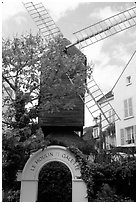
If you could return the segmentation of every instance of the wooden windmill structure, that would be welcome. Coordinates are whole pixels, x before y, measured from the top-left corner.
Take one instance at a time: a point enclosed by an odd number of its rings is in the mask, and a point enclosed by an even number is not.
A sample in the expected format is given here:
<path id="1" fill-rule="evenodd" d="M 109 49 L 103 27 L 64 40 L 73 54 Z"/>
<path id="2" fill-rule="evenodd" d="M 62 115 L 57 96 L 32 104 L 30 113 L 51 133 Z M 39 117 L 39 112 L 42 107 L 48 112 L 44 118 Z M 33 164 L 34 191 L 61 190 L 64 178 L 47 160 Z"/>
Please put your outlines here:
<path id="1" fill-rule="evenodd" d="M 50 114 L 44 110 L 40 111 L 39 120 L 40 125 L 46 134 L 53 130 L 59 130 L 63 129 L 82 132 L 84 123 L 84 103 L 93 118 L 95 118 L 98 112 L 102 115 L 102 119 L 101 123 L 104 123 L 103 129 L 110 125 L 109 116 L 108 114 L 110 110 L 114 110 L 112 112 L 114 116 L 116 122 L 119 118 L 119 117 L 111 105 L 106 98 L 102 91 L 98 85 L 92 77 L 89 81 L 87 81 L 85 89 L 86 89 L 85 98 L 81 96 L 77 96 L 75 102 L 76 107 L 72 110 L 65 110 L 54 114 Z M 115 34 L 130 28 L 136 25 L 135 19 L 136 17 L 136 7 L 133 7 L 109 18 L 108 18 L 88 27 L 81 30 L 77 32 L 73 33 L 76 37 L 77 40 L 73 43 L 65 39 L 66 43 L 65 44 L 65 50 L 67 54 L 74 54 L 80 53 L 80 49 L 81 49 L 97 42 L 107 38 Z M 33 2 L 23 3 L 26 9 L 34 21 L 42 35 L 46 40 L 50 40 L 59 35 L 63 35 L 60 30 L 55 23 L 42 3 L 33 4 Z M 105 101 L 104 105 L 100 106 L 98 100 L 104 96 Z M 75 47 L 75 46 L 79 46 L 79 49 Z"/>

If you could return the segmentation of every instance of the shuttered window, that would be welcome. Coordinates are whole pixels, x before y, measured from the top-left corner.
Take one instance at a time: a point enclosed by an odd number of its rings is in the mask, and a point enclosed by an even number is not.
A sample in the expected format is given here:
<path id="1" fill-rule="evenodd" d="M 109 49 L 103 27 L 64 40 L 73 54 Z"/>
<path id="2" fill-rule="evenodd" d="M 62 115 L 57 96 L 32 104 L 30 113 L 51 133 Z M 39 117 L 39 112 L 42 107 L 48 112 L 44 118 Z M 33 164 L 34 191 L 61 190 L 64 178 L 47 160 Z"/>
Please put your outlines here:
<path id="1" fill-rule="evenodd" d="M 125 141 L 124 134 L 124 129 L 120 129 L 120 135 L 121 141 L 121 145 L 124 145 Z"/>
<path id="2" fill-rule="evenodd" d="M 126 100 L 124 100 L 124 110 L 125 118 L 128 117 L 128 101 Z"/>
<path id="3" fill-rule="evenodd" d="M 132 116 L 133 114 L 132 102 L 132 98 L 130 98 L 128 99 L 129 111 L 129 116 Z"/>
<path id="4" fill-rule="evenodd" d="M 135 126 L 131 126 L 126 128 L 125 127 L 126 133 L 126 140 L 127 144 L 135 143 Z"/>
<path id="5" fill-rule="evenodd" d="M 133 111 L 132 98 L 131 98 L 124 100 L 124 117 L 126 118 L 130 116 L 133 116 Z"/>

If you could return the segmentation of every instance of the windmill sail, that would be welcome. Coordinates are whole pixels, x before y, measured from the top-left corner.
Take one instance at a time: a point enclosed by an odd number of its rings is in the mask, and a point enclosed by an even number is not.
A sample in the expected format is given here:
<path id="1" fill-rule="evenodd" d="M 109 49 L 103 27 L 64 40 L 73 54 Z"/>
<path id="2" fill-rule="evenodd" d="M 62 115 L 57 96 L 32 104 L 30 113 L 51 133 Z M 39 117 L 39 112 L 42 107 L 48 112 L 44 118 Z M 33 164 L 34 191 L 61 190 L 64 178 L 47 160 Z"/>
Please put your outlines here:
<path id="1" fill-rule="evenodd" d="M 77 45 L 79 45 L 80 50 L 81 49 L 86 47 L 97 42 L 109 37 L 115 34 L 123 31 L 132 27 L 136 25 L 136 7 L 134 7 L 108 18 L 101 21 L 97 23 L 73 33 L 74 34 L 76 38 L 76 42 L 73 43 L 65 47 L 67 49 L 72 46 Z"/>
<path id="2" fill-rule="evenodd" d="M 40 3 L 35 4 L 32 2 L 26 2 L 28 3 L 23 3 L 26 9 L 34 21 L 37 26 L 39 30 L 42 34 L 43 36 L 46 40 L 50 40 L 54 38 L 54 37 L 58 35 L 62 35 L 61 31 L 60 30 L 55 23 L 44 6 L 42 5 L 44 4 Z"/>
<path id="3" fill-rule="evenodd" d="M 120 119 L 118 115 L 115 111 L 111 104 L 108 101 L 108 100 L 98 85 L 92 77 L 90 81 L 87 84 L 87 89 L 86 87 L 87 92 L 85 93 L 87 93 L 85 97 L 85 104 L 87 108 L 91 114 L 93 118 L 97 117 L 98 114 L 102 114 L 102 120 L 101 118 L 102 128 L 103 130 L 109 125 L 112 123 L 111 118 L 112 117 L 114 121 L 114 122 Z M 104 102 L 100 104 L 100 101 L 102 101 Z M 111 115 L 109 113 L 110 111 Z"/>
<path id="4" fill-rule="evenodd" d="M 111 104 L 108 101 L 108 100 L 98 85 L 92 77 L 86 85 L 85 89 L 86 91 L 85 98 L 84 98 L 80 95 L 81 100 L 83 101 L 85 105 L 94 120 L 100 113 L 102 117 L 101 118 L 102 130 L 106 130 L 104 129 L 113 123 L 111 122 L 114 122 L 120 119 L 118 115 L 115 111 Z M 71 83 L 73 83 L 69 76 L 67 77 L 70 79 Z M 111 121 L 111 116 L 113 119 L 113 121 Z M 100 103 L 100 101 L 103 101 L 103 103 Z M 108 113 L 110 112 L 111 114 Z"/>

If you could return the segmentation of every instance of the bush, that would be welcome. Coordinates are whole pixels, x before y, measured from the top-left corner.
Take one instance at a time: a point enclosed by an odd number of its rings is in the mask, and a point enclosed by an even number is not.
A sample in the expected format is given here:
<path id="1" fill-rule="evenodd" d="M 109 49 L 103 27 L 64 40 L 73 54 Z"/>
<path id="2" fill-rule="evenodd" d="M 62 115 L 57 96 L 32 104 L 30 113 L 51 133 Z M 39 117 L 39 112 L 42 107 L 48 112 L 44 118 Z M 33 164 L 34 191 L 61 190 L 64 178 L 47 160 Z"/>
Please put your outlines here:
<path id="1" fill-rule="evenodd" d="M 101 159 L 97 159 L 96 157 L 96 162 L 90 163 L 88 163 L 81 151 L 75 148 L 71 147 L 70 150 L 71 151 L 75 154 L 76 158 L 80 165 L 81 169 L 82 178 L 86 184 L 87 186 L 88 199 L 90 202 L 97 201 L 109 201 L 121 201 L 119 202 L 135 201 L 136 199 L 136 161 L 135 157 L 130 157 L 115 161 L 109 160 L 113 156 L 105 153 L 107 152 L 103 152 L 103 156 L 101 153 Z"/>
<path id="2" fill-rule="evenodd" d="M 20 194 L 20 190 L 9 190 L 8 192 L 4 193 L 3 203 L 4 202 L 19 202 Z"/>
<path id="3" fill-rule="evenodd" d="M 103 184 L 103 187 L 102 185 L 100 192 L 99 190 L 96 196 L 97 198 L 93 201 L 98 202 L 132 202 L 132 200 L 126 197 L 124 197 L 117 195 L 113 189 L 107 184 Z"/>
<path id="4" fill-rule="evenodd" d="M 86 156 L 77 148 L 72 146 L 68 148 L 75 156 L 77 161 L 80 165 L 82 178 L 87 186 L 88 201 L 91 202 L 132 202 L 136 201 L 136 161 L 135 157 L 126 158 L 119 161 L 114 161 L 112 162 L 108 160 L 108 162 L 103 160 L 94 162 L 93 163 L 88 161 Z M 50 200 L 53 192 L 55 196 L 51 199 L 55 199 L 56 202 L 60 201 L 68 202 L 68 200 L 71 200 L 71 181 L 70 174 L 64 165 L 60 166 L 57 162 L 51 164 L 42 170 L 44 171 L 40 176 L 40 183 L 39 194 L 40 198 L 42 193 L 44 196 L 46 192 L 49 197 Z M 3 201 L 14 202 L 19 202 L 19 185 L 15 189 L 9 190 Z M 59 174 L 58 183 L 58 188 L 47 188 L 43 186 L 47 185 L 52 186 L 57 177 Z M 66 201 L 64 199 L 66 196 Z M 45 181 L 46 183 L 42 182 Z"/>

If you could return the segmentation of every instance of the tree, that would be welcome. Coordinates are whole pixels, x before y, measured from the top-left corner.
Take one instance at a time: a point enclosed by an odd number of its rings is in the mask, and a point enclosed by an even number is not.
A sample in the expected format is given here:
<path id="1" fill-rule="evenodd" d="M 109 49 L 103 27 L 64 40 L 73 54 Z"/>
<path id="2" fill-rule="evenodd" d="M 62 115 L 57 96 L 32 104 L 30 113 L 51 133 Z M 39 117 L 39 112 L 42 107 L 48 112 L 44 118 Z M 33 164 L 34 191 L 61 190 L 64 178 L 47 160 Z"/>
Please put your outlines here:
<path id="1" fill-rule="evenodd" d="M 80 54 L 81 53 L 69 56 L 64 52 L 65 44 L 65 40 L 59 36 L 46 44 L 39 34 L 35 36 L 31 34 L 26 36 L 14 37 L 12 40 L 8 39 L 2 41 L 2 64 L 3 72 L 2 70 L 3 86 L 3 188 L 6 189 L 16 188 L 16 173 L 18 169 L 22 169 L 31 152 L 36 150 L 46 144 L 44 140 L 43 134 L 38 124 L 38 114 L 40 106 L 39 99 L 47 101 L 43 104 L 48 112 L 60 111 L 60 108 L 69 109 L 74 107 L 74 103 L 73 99 L 69 100 L 67 104 L 63 104 L 63 98 L 67 95 L 80 94 L 84 94 L 86 74 L 90 76 L 91 72 L 91 68 L 84 65 L 84 57 Z M 68 82 L 64 84 L 64 78 L 68 77 Z"/>
<path id="2" fill-rule="evenodd" d="M 86 77 L 90 77 L 92 72 L 91 73 L 92 69 L 90 66 L 86 66 L 85 63 L 85 57 L 80 51 L 75 48 L 69 52 L 69 56 L 64 50 L 65 50 L 65 46 L 68 42 L 67 40 L 61 37 L 59 37 L 50 42 L 49 41 L 47 50 L 44 53 L 41 59 L 41 68 L 42 72 L 41 79 L 41 99 L 47 102 L 44 105 L 46 111 L 51 112 L 60 111 L 60 109 L 72 109 L 74 106 L 74 95 L 81 95 L 83 96 L 85 91 L 85 87 Z M 65 103 L 64 100 L 66 96 L 69 96 L 69 100 Z"/>

